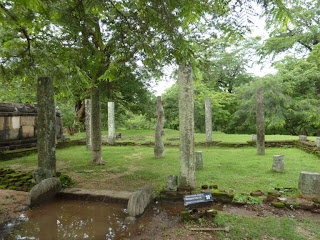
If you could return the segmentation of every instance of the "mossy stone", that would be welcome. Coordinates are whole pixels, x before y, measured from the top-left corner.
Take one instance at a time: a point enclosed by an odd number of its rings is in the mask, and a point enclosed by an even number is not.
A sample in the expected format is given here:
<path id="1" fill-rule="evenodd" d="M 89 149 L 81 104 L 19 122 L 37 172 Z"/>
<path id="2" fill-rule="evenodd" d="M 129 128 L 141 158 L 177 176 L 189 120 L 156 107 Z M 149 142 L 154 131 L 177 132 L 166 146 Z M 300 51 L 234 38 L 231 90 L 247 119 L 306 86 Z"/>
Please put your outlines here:
<path id="1" fill-rule="evenodd" d="M 282 194 L 278 192 L 280 191 L 274 190 L 272 190 L 268 192 L 268 195 L 276 197 L 280 197 L 281 195 Z"/>
<path id="2" fill-rule="evenodd" d="M 213 200 L 220 202 L 230 203 L 232 202 L 234 198 L 234 194 L 223 192 L 221 192 L 217 190 L 213 190 L 212 192 L 212 196 Z"/>
<path id="3" fill-rule="evenodd" d="M 6 189 L 8 186 L 9 185 L 0 185 L 0 189 Z"/>
<path id="4" fill-rule="evenodd" d="M 285 207 L 285 203 L 279 202 L 270 203 L 273 204 L 271 205 L 277 208 L 284 208 Z"/>

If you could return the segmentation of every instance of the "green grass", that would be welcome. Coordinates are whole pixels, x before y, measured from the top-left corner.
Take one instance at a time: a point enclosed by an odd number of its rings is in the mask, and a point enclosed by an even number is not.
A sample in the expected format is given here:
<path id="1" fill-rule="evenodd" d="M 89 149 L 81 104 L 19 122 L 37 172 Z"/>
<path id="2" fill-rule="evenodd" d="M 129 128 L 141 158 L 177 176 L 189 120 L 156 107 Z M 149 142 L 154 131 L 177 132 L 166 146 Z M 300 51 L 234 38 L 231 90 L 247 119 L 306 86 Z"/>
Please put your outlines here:
<path id="1" fill-rule="evenodd" d="M 286 217 L 282 217 L 270 216 L 262 218 L 263 217 L 256 217 L 240 216 L 232 214 L 218 214 L 214 221 L 221 227 L 230 227 L 229 239 L 233 239 L 237 240 L 242 239 L 277 239 L 300 240 L 320 239 L 320 233 L 319 228 L 320 220 L 313 220 L 306 218 L 297 219 Z M 223 239 L 225 234 L 218 231 L 219 236 Z"/>
<path id="2" fill-rule="evenodd" d="M 217 184 L 220 189 L 231 189 L 236 192 L 248 192 L 256 190 L 267 191 L 276 187 L 297 187 L 299 175 L 301 171 L 307 171 L 320 172 L 320 161 L 318 157 L 304 152 L 298 149 L 270 148 L 266 149 L 266 155 L 260 156 L 256 155 L 256 149 L 252 147 L 240 148 L 204 148 L 195 149 L 203 151 L 204 169 L 196 172 L 197 181 L 199 187 L 204 184 Z M 178 147 L 167 147 L 165 151 L 165 158 L 161 159 L 155 159 L 153 153 L 153 147 L 131 146 L 103 147 L 103 158 L 107 164 L 103 166 L 95 166 L 88 164 L 91 157 L 91 152 L 85 150 L 85 146 L 77 146 L 64 149 L 57 150 L 57 170 L 65 174 L 76 177 L 76 181 L 85 182 L 89 179 L 93 181 L 100 181 L 99 186 L 104 187 L 103 182 L 109 187 L 117 189 L 119 183 L 123 189 L 134 190 L 138 185 L 149 184 L 158 192 L 165 184 L 166 176 L 172 174 L 179 175 L 179 168 L 180 164 Z M 25 157 L 0 163 L 0 167 L 11 167 L 19 170 L 32 169 L 37 165 L 37 155 L 33 154 Z M 273 159 L 273 155 L 285 155 L 285 173 L 276 173 L 271 171 Z M 112 179 L 109 178 L 113 175 Z"/>
<path id="3" fill-rule="evenodd" d="M 213 141 L 232 142 L 244 142 L 251 141 L 251 134 L 228 134 L 214 130 L 213 135 Z M 144 137 L 144 140 L 139 140 L 135 142 L 143 143 L 148 140 L 154 141 L 154 130 L 135 130 L 129 129 L 131 130 L 118 130 L 115 132 L 121 132 L 123 136 L 132 136 L 129 138 L 125 138 L 123 141 L 134 141 L 129 139 L 131 138 L 140 137 Z M 266 141 L 279 140 L 298 140 L 298 136 L 286 135 L 266 135 L 265 137 Z M 168 141 L 167 138 L 179 137 L 179 130 L 165 129 L 166 134 L 163 138 L 164 142 L 169 142 L 176 143 L 180 142 L 178 140 L 172 141 Z M 206 140 L 204 133 L 195 133 L 195 142 L 205 142 Z M 85 132 L 77 133 L 71 139 L 85 138 Z M 316 141 L 317 137 L 311 136 L 307 138 L 311 141 Z M 101 135 L 107 135 L 107 131 L 103 131 Z M 120 141 L 122 140 L 118 140 L 116 141 Z"/>

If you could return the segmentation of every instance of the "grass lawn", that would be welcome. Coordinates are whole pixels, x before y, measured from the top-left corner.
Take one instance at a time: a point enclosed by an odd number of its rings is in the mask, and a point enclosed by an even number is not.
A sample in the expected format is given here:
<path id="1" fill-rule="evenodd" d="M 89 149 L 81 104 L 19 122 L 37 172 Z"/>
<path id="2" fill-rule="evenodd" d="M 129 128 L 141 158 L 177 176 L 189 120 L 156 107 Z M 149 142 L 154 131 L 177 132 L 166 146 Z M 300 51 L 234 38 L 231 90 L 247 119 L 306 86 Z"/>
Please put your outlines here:
<path id="1" fill-rule="evenodd" d="M 199 187 L 204 184 L 217 184 L 220 189 L 232 189 L 236 192 L 248 192 L 259 189 L 265 191 L 278 187 L 297 187 L 299 175 L 300 171 L 307 171 L 320 172 L 320 159 L 313 155 L 304 152 L 298 149 L 270 148 L 266 149 L 266 155 L 262 156 L 256 155 L 256 149 L 252 147 L 240 148 L 219 148 L 217 147 L 211 148 L 200 147 L 195 149 L 203 151 L 204 165 L 204 170 L 196 172 L 197 181 Z M 167 147 L 165 151 L 166 155 L 164 159 L 155 159 L 153 155 L 153 147 L 131 146 L 117 146 L 113 147 L 103 146 L 103 158 L 107 164 L 103 166 L 93 166 L 89 164 L 91 153 L 85 150 L 85 146 L 77 146 L 64 149 L 57 150 L 57 170 L 72 177 L 78 182 L 77 185 L 86 188 L 101 188 L 135 190 L 140 186 L 145 184 L 149 184 L 157 191 L 164 187 L 166 176 L 172 174 L 179 175 L 179 168 L 180 164 L 178 147 Z M 37 155 L 33 154 L 25 157 L 4 162 L 0 162 L 0 167 L 9 167 L 22 170 L 33 170 L 37 164 Z M 273 155 L 285 155 L 285 173 L 275 173 L 271 171 L 273 159 Z"/>
<path id="2" fill-rule="evenodd" d="M 129 129 L 131 130 L 116 130 L 116 132 L 121 132 L 122 136 L 128 137 L 121 141 L 130 141 L 130 138 L 141 137 L 145 139 L 136 141 L 142 143 L 148 140 L 154 141 L 154 130 L 135 130 Z M 232 142 L 244 142 L 251 141 L 251 134 L 227 134 L 222 132 L 218 132 L 214 131 L 213 134 L 213 141 Z M 266 135 L 265 137 L 266 141 L 279 140 L 298 140 L 298 136 L 286 135 Z M 179 137 L 179 130 L 165 129 L 166 134 L 163 138 L 164 142 L 169 142 L 178 143 L 178 140 L 172 141 L 168 141 L 167 138 Z M 205 142 L 206 140 L 204 133 L 195 133 L 195 142 Z M 72 136 L 72 139 L 83 138 L 86 136 L 84 132 L 80 132 L 82 133 L 77 133 Z M 311 141 L 316 141 L 317 137 L 311 136 L 307 139 Z M 103 131 L 102 134 L 107 136 L 107 131 Z"/>
<path id="3" fill-rule="evenodd" d="M 307 171 L 320 172 L 320 159 L 314 155 L 308 154 L 299 149 L 271 148 L 266 149 L 266 156 L 256 156 L 256 149 L 252 147 L 240 148 L 199 147 L 195 149 L 203 151 L 204 169 L 196 172 L 197 181 L 199 187 L 204 184 L 217 184 L 220 189 L 232 190 L 236 193 L 249 192 L 256 190 L 268 191 L 276 187 L 297 187 L 300 171 Z M 75 187 L 98 189 L 109 189 L 134 191 L 139 187 L 149 183 L 157 193 L 164 187 L 167 175 L 172 174 L 179 175 L 179 147 L 173 147 L 165 148 L 166 156 L 162 159 L 154 159 L 153 154 L 153 148 L 141 146 L 103 146 L 103 157 L 106 162 L 105 166 L 93 166 L 89 164 L 91 153 L 85 150 L 85 146 L 76 146 L 57 150 L 57 170 L 72 177 L 77 182 Z M 307 217 L 297 218 L 273 216 L 265 217 L 252 217 L 221 212 L 214 221 L 214 224 L 222 227 L 227 226 L 231 228 L 227 236 L 222 232 L 217 233 L 222 239 L 320 239 L 319 219 L 312 219 Z M 34 154 L 21 158 L 0 162 L 0 168 L 12 168 L 16 170 L 30 171 L 36 168 L 38 155 Z M 271 171 L 273 155 L 285 155 L 285 173 L 275 173 Z M 185 228 L 189 227 L 187 222 Z"/>

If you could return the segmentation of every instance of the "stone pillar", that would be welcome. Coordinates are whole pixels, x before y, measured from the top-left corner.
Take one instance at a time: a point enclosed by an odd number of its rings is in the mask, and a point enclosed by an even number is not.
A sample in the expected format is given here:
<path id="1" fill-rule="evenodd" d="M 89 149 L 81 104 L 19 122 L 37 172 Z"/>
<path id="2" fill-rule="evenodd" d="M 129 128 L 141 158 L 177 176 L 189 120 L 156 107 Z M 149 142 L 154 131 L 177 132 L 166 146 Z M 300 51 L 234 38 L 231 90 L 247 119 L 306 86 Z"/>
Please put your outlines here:
<path id="1" fill-rule="evenodd" d="M 115 141 L 115 115 L 114 106 L 114 102 L 108 102 L 108 142 L 110 143 L 114 143 Z"/>
<path id="2" fill-rule="evenodd" d="M 203 168 L 203 160 L 202 151 L 197 151 L 195 152 L 196 164 L 196 170 L 202 170 Z"/>
<path id="3" fill-rule="evenodd" d="M 316 144 L 319 149 L 320 147 L 320 138 L 316 138 Z"/>
<path id="4" fill-rule="evenodd" d="M 157 122 L 155 130 L 155 137 L 154 154 L 155 158 L 163 158 L 165 154 L 164 149 L 164 144 L 162 140 L 162 136 L 164 132 L 163 130 L 165 118 L 164 113 L 163 104 L 161 96 L 158 96 L 157 99 L 156 106 L 157 104 L 155 115 L 157 118 Z"/>
<path id="5" fill-rule="evenodd" d="M 211 143 L 212 141 L 212 113 L 211 102 L 211 98 L 206 98 L 205 101 L 205 120 L 206 138 L 206 142 Z"/>
<path id="6" fill-rule="evenodd" d="M 172 191 L 177 191 L 178 181 L 178 177 L 175 175 L 171 175 L 167 176 L 167 178 L 166 186 L 165 190 Z"/>
<path id="7" fill-rule="evenodd" d="M 257 140 L 257 135 L 256 134 L 252 134 L 251 136 L 251 140 L 252 142 L 256 142 Z"/>
<path id="8" fill-rule="evenodd" d="M 91 90 L 91 125 L 92 153 L 92 157 L 90 163 L 96 165 L 103 165 L 106 163 L 102 160 L 101 145 L 101 122 L 100 113 L 101 109 L 100 100 L 100 93 L 99 88 L 95 87 L 94 86 Z"/>
<path id="9" fill-rule="evenodd" d="M 300 194 L 304 197 L 311 198 L 316 197 L 320 197 L 320 175 L 319 173 L 311 172 L 301 172 L 300 175 L 299 179 L 299 183 L 298 187 Z"/>
<path id="10" fill-rule="evenodd" d="M 54 93 L 53 82 L 51 78 L 47 77 L 39 77 L 37 85 L 37 138 L 38 160 L 38 167 L 35 171 L 34 174 L 35 181 L 39 183 L 41 181 L 56 175 L 56 171 L 55 141 L 56 137 L 56 118 L 54 97 Z"/>
<path id="11" fill-rule="evenodd" d="M 265 153 L 265 132 L 264 107 L 264 98 L 263 94 L 264 94 L 262 87 L 257 90 L 256 97 L 256 121 L 257 141 L 257 154 L 260 155 L 264 155 Z"/>
<path id="12" fill-rule="evenodd" d="M 178 74 L 179 94 L 179 121 L 180 143 L 180 187 L 187 187 L 196 188 L 195 164 L 194 147 L 194 104 L 193 81 L 193 74 L 192 67 L 188 65 L 180 65 Z"/>
<path id="13" fill-rule="evenodd" d="M 307 141 L 307 136 L 305 135 L 299 135 L 299 141 Z"/>
<path id="14" fill-rule="evenodd" d="M 92 137 L 91 122 L 91 99 L 85 99 L 85 117 L 86 135 L 86 150 L 91 151 L 92 151 L 92 142 L 91 135 Z"/>
<path id="15" fill-rule="evenodd" d="M 276 172 L 284 172 L 284 155 L 274 155 L 273 157 L 273 161 L 272 170 Z"/>

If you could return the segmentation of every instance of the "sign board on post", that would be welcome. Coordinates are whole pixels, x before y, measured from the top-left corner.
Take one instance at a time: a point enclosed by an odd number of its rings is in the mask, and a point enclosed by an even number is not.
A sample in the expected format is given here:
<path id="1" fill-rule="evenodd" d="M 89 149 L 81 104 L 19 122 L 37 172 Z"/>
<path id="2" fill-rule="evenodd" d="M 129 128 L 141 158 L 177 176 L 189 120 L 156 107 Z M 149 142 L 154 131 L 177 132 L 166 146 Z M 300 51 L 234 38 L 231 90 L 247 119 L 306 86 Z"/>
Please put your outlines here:
<path id="1" fill-rule="evenodd" d="M 213 201 L 212 197 L 211 192 L 206 192 L 204 193 L 195 194 L 189 195 L 185 195 L 184 198 L 184 205 L 186 210 L 189 210 L 197 208 L 210 206 Z"/>

